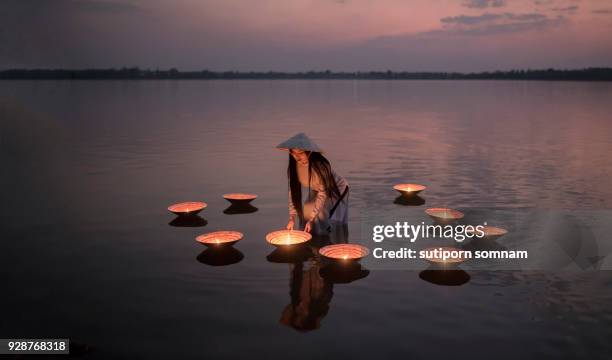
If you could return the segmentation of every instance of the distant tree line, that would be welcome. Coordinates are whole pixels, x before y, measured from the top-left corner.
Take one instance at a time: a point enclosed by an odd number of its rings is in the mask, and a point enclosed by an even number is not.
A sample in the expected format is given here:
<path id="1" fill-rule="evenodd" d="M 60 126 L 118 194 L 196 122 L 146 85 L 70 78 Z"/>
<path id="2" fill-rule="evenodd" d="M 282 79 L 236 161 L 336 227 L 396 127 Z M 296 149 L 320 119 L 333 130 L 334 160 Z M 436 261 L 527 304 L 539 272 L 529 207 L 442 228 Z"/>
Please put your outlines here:
<path id="1" fill-rule="evenodd" d="M 463 73 L 455 72 L 407 72 L 385 71 L 355 72 L 312 71 L 304 72 L 247 72 L 229 71 L 219 72 L 206 70 L 198 71 L 180 71 L 174 68 L 167 70 L 159 70 L 141 69 L 137 67 L 125 68 L 117 69 L 85 69 L 81 70 L 59 69 L 12 69 L 0 71 L 0 79 L 8 80 L 51 79 L 83 80 L 102 79 L 203 79 L 211 80 L 220 79 L 373 79 L 400 80 L 552 80 L 587 81 L 612 81 L 612 68 L 590 68 L 570 70 L 553 69 L 496 71 L 492 72 Z"/>

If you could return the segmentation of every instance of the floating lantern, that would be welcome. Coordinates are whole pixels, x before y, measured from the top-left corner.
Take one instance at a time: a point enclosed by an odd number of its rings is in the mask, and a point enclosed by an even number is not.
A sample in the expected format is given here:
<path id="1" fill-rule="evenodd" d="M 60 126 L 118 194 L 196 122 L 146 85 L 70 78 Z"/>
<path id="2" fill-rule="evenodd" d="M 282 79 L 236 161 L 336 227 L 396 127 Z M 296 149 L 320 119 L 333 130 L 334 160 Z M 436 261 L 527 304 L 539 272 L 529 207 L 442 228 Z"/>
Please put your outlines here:
<path id="1" fill-rule="evenodd" d="M 397 191 L 401 194 L 406 197 L 411 197 L 426 189 L 426 186 L 425 186 L 418 184 L 405 183 L 403 184 L 398 184 L 393 187 L 393 189 Z"/>
<path id="2" fill-rule="evenodd" d="M 348 262 L 354 261 L 358 261 L 369 254 L 369 249 L 364 246 L 356 244 L 335 244 L 333 245 L 329 245 L 319 249 L 319 253 L 323 256 L 330 259 Z"/>
<path id="3" fill-rule="evenodd" d="M 311 240 L 312 236 L 310 233 L 304 231 L 294 230 L 278 230 L 270 233 L 266 235 L 266 241 L 271 244 L 278 247 L 287 247 L 293 245 L 299 245 Z"/>
<path id="4" fill-rule="evenodd" d="M 207 207 L 207 204 L 203 202 L 184 202 L 171 205 L 167 208 L 169 211 L 179 216 L 192 215 L 198 214 L 201 211 Z"/>
<path id="5" fill-rule="evenodd" d="M 423 258 L 433 264 L 440 265 L 455 265 L 463 262 L 467 260 L 467 258 L 463 256 L 465 250 L 453 247 L 432 247 L 421 250 L 426 252 L 427 257 Z M 444 254 L 449 255 L 445 260 Z"/>
<path id="6" fill-rule="evenodd" d="M 234 204 L 247 204 L 258 197 L 254 194 L 238 193 L 230 193 L 228 194 L 224 194 L 223 197 L 231 203 Z"/>
<path id="7" fill-rule="evenodd" d="M 239 232 L 235 231 L 217 231 L 209 233 L 203 234 L 196 237 L 196 241 L 209 247 L 220 247 L 229 246 L 239 241 L 243 238 L 243 234 Z"/>
<path id="8" fill-rule="evenodd" d="M 482 231 L 484 232 L 484 236 L 481 238 L 493 240 L 501 237 L 505 235 L 508 231 L 505 229 L 497 227 L 491 226 L 483 226 Z"/>
<path id="9" fill-rule="evenodd" d="M 503 236 L 508 232 L 507 230 L 502 228 L 491 226 L 481 226 L 480 229 L 484 235 L 481 237 L 477 236 L 481 233 L 476 229 L 476 226 L 474 226 L 474 230 L 470 229 L 465 232 L 474 238 L 473 239 L 477 240 L 479 239 L 494 240 Z"/>
<path id="10" fill-rule="evenodd" d="M 461 212 L 453 209 L 447 208 L 429 208 L 424 211 L 435 220 L 441 222 L 450 222 L 458 220 L 464 217 L 464 214 Z"/>

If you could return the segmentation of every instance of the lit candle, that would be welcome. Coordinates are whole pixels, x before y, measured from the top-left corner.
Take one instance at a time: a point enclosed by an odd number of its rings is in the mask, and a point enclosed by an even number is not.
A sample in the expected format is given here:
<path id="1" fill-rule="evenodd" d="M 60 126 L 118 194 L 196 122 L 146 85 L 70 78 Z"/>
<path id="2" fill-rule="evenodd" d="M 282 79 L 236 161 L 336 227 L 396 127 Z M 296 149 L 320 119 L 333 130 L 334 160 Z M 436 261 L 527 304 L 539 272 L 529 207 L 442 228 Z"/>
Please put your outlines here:
<path id="1" fill-rule="evenodd" d="M 221 248 L 219 247 L 230 246 L 239 241 L 243 238 L 243 234 L 239 232 L 235 231 L 216 231 L 209 233 L 200 235 L 196 237 L 196 241 L 207 246 Z"/>
<path id="2" fill-rule="evenodd" d="M 364 246 L 357 244 L 334 244 L 325 246 L 319 249 L 319 254 L 329 259 L 339 261 L 346 263 L 353 261 L 358 261 L 369 254 L 369 250 Z"/>
<path id="3" fill-rule="evenodd" d="M 207 207 L 207 204 L 202 202 L 182 202 L 184 203 L 179 203 L 171 205 L 168 208 L 169 211 L 177 215 L 194 215 L 198 213 Z M 193 212 L 193 214 L 190 213 Z"/>
<path id="4" fill-rule="evenodd" d="M 311 234 L 303 231 L 297 230 L 280 230 L 266 234 L 266 241 L 271 244 L 275 246 L 287 247 L 297 245 L 308 241 L 312 238 Z"/>

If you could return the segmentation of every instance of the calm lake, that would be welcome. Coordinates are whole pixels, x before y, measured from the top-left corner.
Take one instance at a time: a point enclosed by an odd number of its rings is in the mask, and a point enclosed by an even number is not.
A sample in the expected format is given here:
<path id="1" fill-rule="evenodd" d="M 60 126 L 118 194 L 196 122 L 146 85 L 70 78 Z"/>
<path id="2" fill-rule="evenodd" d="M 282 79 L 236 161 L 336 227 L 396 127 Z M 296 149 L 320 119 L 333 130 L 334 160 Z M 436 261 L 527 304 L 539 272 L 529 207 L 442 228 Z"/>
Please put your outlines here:
<path id="1" fill-rule="evenodd" d="M 503 81 L 4 81 L 0 82 L 2 228 L 0 281 L 2 285 L 0 338 L 68 338 L 83 349 L 85 358 L 273 358 L 312 359 L 317 357 L 366 358 L 400 356 L 423 359 L 441 357 L 475 359 L 508 358 L 609 358 L 612 350 L 612 272 L 492 271 L 460 271 L 444 280 L 422 271 L 383 271 L 362 267 L 344 277 L 328 272 L 311 253 L 291 260 L 277 254 L 265 240 L 266 233 L 284 227 L 287 220 L 287 154 L 274 146 L 297 132 L 305 132 L 323 147 L 335 170 L 350 182 L 350 234 L 359 234 L 361 212 L 382 203 L 392 206 L 397 196 L 390 187 L 403 181 L 427 184 L 420 209 L 440 205 L 467 208 L 609 210 L 612 206 L 612 83 Z M 193 240 L 200 233 L 224 229 L 242 231 L 246 237 L 223 255 L 211 252 Z M 209 203 L 196 222 L 180 222 L 165 209 L 169 204 L 190 199 Z M 246 192 L 259 194 L 249 211 L 232 211 L 222 193 Z"/>

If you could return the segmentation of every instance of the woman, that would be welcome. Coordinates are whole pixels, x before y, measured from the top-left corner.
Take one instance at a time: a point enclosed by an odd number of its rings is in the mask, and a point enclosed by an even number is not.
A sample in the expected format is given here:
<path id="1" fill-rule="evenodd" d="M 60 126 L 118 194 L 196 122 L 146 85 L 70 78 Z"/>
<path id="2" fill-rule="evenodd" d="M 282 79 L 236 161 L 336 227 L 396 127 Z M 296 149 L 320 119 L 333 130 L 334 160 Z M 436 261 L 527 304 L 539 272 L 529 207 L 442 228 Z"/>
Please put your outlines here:
<path id="1" fill-rule="evenodd" d="M 322 150 L 310 139 L 305 134 L 299 133 L 276 147 L 280 149 L 289 150 L 288 178 L 289 186 L 289 218 L 287 229 L 293 229 L 297 220 L 303 225 L 304 231 L 322 235 L 339 232 L 346 232 L 348 221 L 348 184 L 345 179 L 335 173 L 332 169 L 330 163 L 322 154 Z"/>

